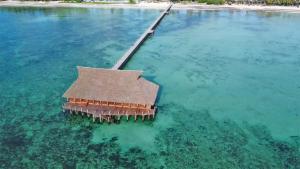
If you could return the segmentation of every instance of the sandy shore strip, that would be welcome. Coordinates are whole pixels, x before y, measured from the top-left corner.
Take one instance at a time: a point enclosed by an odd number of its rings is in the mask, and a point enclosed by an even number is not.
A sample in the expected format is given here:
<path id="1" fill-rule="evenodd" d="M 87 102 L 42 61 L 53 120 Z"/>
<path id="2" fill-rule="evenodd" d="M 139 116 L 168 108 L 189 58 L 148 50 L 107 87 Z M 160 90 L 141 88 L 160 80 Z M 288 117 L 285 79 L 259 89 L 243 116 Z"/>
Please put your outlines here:
<path id="1" fill-rule="evenodd" d="M 41 2 L 43 1 L 0 1 L 0 7 L 65 7 L 88 8 L 123 8 L 146 9 L 163 9 L 167 7 L 169 3 L 165 2 L 153 3 L 149 3 L 143 2 L 136 4 L 126 4 L 122 3 L 116 4 L 107 4 L 85 3 L 66 3 L 59 1 Z M 228 9 L 237 10 L 251 10 L 258 11 L 277 12 L 281 12 L 300 13 L 300 8 L 291 6 L 273 6 L 251 5 L 235 5 L 237 4 L 229 5 L 209 5 L 194 3 L 175 3 L 172 8 L 176 10 L 180 9 L 203 10 L 224 10 Z"/>

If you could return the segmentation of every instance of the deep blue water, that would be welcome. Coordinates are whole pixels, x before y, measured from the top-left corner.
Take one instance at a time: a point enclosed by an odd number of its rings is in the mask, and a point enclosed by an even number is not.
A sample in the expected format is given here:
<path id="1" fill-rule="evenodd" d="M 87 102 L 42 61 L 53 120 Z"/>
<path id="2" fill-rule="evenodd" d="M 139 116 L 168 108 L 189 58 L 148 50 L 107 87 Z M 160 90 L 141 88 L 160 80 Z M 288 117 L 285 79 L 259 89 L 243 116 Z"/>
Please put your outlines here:
<path id="1" fill-rule="evenodd" d="M 176 168 L 180 169 L 189 168 L 300 168 L 300 31 L 300 14 L 239 11 L 204 11 L 174 10 L 162 22 L 153 36 L 142 47 L 127 65 L 126 69 L 144 70 L 144 76 L 160 85 L 160 91 L 157 104 L 159 108 L 155 121 L 139 122 L 127 122 L 123 121 L 119 124 L 105 124 L 93 123 L 91 119 L 79 116 L 70 116 L 62 113 L 61 106 L 64 100 L 60 97 L 76 78 L 76 65 L 108 68 L 112 66 L 159 14 L 158 10 L 59 8 L 0 8 L 0 162 L 0 168 Z"/>

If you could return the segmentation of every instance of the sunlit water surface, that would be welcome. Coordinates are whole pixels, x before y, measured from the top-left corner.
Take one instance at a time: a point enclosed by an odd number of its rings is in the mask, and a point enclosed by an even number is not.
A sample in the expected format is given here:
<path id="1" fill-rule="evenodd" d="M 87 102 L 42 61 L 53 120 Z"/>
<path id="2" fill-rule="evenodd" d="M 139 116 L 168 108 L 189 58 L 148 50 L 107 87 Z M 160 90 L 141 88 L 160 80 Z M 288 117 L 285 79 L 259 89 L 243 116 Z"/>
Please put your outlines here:
<path id="1" fill-rule="evenodd" d="M 160 11 L 154 10 L 108 9 L 84 9 L 0 8 L 0 159 L 0 168 L 179 168 L 300 168 L 300 30 L 300 14 L 235 11 L 172 11 L 162 22 L 153 36 L 148 40 L 127 65 L 125 69 L 138 69 L 144 71 L 144 76 L 160 85 L 158 104 L 159 110 L 155 120 L 144 122 L 123 121 L 119 124 L 104 124 L 94 123 L 89 118 L 64 114 L 61 108 L 63 101 L 61 97 L 64 92 L 77 77 L 76 65 L 110 68 L 116 61 L 158 15 Z"/>

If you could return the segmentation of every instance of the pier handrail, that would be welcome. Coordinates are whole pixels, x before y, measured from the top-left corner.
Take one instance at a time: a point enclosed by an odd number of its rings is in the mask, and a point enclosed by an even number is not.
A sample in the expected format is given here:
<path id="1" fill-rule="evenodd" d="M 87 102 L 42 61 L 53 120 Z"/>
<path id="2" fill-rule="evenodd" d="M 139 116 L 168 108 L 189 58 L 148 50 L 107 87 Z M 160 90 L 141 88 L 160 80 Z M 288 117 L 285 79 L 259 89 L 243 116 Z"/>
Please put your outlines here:
<path id="1" fill-rule="evenodd" d="M 112 68 L 113 70 L 117 70 L 122 68 L 128 61 L 130 58 L 138 49 L 148 37 L 149 35 L 153 34 L 154 31 L 166 14 L 168 14 L 173 4 L 170 4 L 161 14 L 153 23 L 135 42 L 126 52 L 117 62 Z"/>

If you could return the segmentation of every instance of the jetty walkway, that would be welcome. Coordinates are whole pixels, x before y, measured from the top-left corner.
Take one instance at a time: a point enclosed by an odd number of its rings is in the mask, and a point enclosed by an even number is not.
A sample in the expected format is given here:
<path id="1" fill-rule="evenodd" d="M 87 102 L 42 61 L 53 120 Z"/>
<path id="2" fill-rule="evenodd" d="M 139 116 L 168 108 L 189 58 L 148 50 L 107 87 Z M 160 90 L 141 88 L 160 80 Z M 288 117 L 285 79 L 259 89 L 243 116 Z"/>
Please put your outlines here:
<path id="1" fill-rule="evenodd" d="M 164 17 L 168 13 L 172 6 L 172 4 L 168 6 L 154 22 L 127 51 L 111 69 L 83 67 L 78 67 L 78 78 L 69 88 L 64 94 L 63 97 L 67 100 L 62 109 L 71 113 L 75 112 L 75 114 L 81 113 L 83 115 L 92 116 L 94 122 L 97 118 L 101 122 L 103 121 L 112 122 L 116 120 L 119 121 L 124 115 L 128 121 L 132 115 L 135 121 L 140 117 L 144 120 L 146 118 L 154 118 L 156 110 L 155 102 L 159 88 L 160 86 L 141 77 L 143 71 L 131 70 L 120 70 L 128 61 L 130 58 L 138 49 L 148 37 L 149 35 L 153 34 L 156 28 Z"/>
<path id="2" fill-rule="evenodd" d="M 168 14 L 172 6 L 172 4 L 170 4 L 161 14 L 153 23 L 140 37 L 140 38 L 136 40 L 136 41 L 127 51 L 117 62 L 112 68 L 113 70 L 117 70 L 122 68 L 128 61 L 131 57 L 139 48 L 148 37 L 153 34 L 156 28 L 164 17 L 164 16 Z"/>

